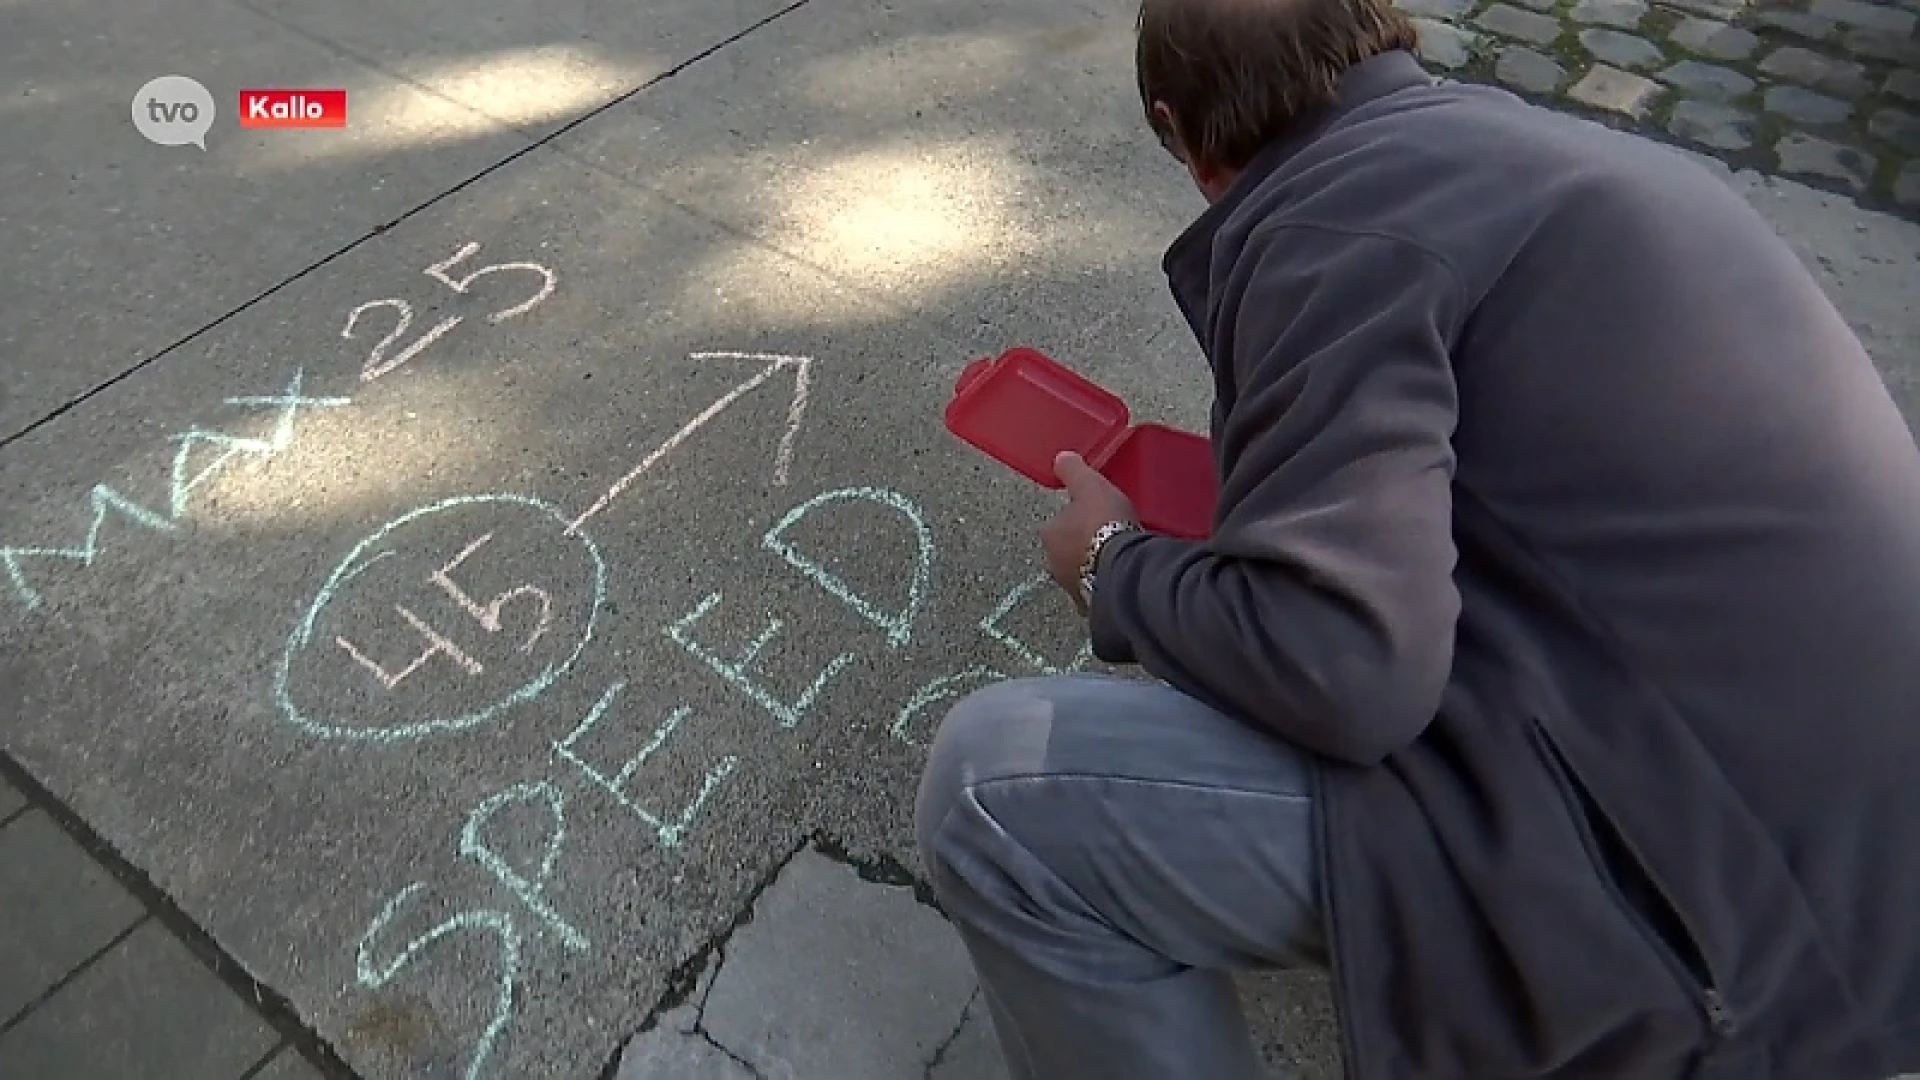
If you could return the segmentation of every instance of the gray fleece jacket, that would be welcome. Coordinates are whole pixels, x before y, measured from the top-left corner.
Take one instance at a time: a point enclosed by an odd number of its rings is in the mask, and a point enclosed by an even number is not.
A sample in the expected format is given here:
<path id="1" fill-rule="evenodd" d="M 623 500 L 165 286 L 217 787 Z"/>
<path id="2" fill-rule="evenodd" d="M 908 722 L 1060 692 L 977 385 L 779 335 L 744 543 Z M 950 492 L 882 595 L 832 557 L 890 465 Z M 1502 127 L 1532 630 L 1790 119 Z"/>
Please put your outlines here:
<path id="1" fill-rule="evenodd" d="M 1746 203 L 1705 170 L 1664 148 L 1479 87 L 1433 84 L 1410 55 L 1392 52 L 1351 71 L 1337 106 L 1262 157 L 1167 253 L 1170 283 L 1213 369 L 1220 502 L 1209 542 L 1125 536 L 1103 552 L 1091 614 L 1094 646 L 1320 757 L 1323 879 L 1349 1075 L 1357 1080 L 1516 1080 L 1523 1077 L 1875 1080 L 1920 1068 L 1920 452 L 1861 346 L 1795 256 Z"/>

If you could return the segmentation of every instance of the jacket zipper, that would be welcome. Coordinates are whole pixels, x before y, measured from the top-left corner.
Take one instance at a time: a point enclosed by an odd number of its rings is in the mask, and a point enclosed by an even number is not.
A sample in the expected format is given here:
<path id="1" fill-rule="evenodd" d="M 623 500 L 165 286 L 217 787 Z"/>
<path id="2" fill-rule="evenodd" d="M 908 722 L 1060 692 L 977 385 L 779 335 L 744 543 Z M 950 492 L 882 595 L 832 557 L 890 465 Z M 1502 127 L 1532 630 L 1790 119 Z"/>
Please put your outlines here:
<path id="1" fill-rule="evenodd" d="M 1698 1001 L 1708 1023 L 1714 1045 L 1738 1033 L 1739 1024 L 1733 1009 L 1718 986 L 1712 968 L 1699 944 L 1699 938 L 1666 888 L 1643 863 L 1633 846 L 1608 819 L 1605 824 L 1629 858 L 1641 867 L 1640 872 L 1671 916 L 1685 947 L 1670 941 L 1650 927 L 1651 935 L 1662 950 L 1668 953 L 1685 978 L 1687 984 L 1696 988 Z M 1629 915 L 1638 915 L 1628 903 Z M 1604 819 L 1605 815 L 1596 805 L 1595 809 Z"/>
<path id="2" fill-rule="evenodd" d="M 1360 1076 L 1357 1040 L 1353 1030 L 1353 1019 L 1357 1014 L 1351 1010 L 1344 979 L 1339 974 L 1340 938 L 1333 892 L 1332 847 L 1333 828 L 1327 800 L 1325 775 L 1315 768 L 1312 779 L 1315 814 L 1318 823 L 1316 840 L 1323 928 L 1326 936 L 1329 974 L 1336 1006 L 1335 1013 L 1342 1053 L 1342 1071 L 1347 1080 L 1353 1080 Z"/>
<path id="3" fill-rule="evenodd" d="M 1641 874 L 1674 920 L 1692 963 L 1679 945 L 1666 939 L 1655 926 L 1645 926 L 1646 936 L 1667 959 L 1685 986 L 1695 991 L 1696 1002 L 1706 1019 L 1714 1045 L 1731 1037 L 1740 1030 L 1737 1017 L 1719 987 L 1696 934 L 1665 887 L 1645 865 L 1638 852 L 1598 805 L 1578 787 L 1572 768 L 1543 725 L 1538 719 L 1533 721 L 1535 736 L 1551 759 L 1549 763 L 1591 848 L 1590 855 L 1603 877 L 1612 878 L 1595 827 L 1604 826 L 1627 857 L 1639 868 Z M 1645 922 L 1650 918 L 1635 910 L 1617 883 L 1607 879 L 1605 885 L 1630 918 Z"/>
<path id="4" fill-rule="evenodd" d="M 1703 990 L 1703 999 L 1710 1025 L 1715 1035 L 1723 1039 L 1731 1036 L 1737 1032 L 1738 1026 L 1731 1010 L 1718 990 L 1710 986 Z"/>

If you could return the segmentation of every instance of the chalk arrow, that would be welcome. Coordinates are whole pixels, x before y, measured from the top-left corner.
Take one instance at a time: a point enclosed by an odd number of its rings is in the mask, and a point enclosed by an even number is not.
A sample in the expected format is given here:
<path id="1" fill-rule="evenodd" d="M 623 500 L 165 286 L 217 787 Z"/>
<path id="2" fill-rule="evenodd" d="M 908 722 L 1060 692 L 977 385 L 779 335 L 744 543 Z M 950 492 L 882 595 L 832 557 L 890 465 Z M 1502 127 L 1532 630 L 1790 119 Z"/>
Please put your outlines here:
<path id="1" fill-rule="evenodd" d="M 763 362 L 766 366 L 753 376 L 729 390 L 670 436 L 617 481 L 567 527 L 566 533 L 570 535 L 617 500 L 631 485 L 710 421 L 734 403 L 783 371 L 792 371 L 795 383 L 782 434 L 775 453 L 774 482 L 782 487 L 789 482 L 794 442 L 807 405 L 810 386 L 811 358 L 781 354 L 717 351 L 690 354 L 690 358 L 696 360 L 732 359 Z"/>

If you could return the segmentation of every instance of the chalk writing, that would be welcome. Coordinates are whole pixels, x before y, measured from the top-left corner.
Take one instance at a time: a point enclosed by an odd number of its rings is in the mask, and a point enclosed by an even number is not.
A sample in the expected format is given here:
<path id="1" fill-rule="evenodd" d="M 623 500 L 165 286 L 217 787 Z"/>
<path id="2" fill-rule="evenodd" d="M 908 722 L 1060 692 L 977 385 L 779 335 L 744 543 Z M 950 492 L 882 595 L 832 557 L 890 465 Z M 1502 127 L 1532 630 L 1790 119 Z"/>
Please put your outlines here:
<path id="1" fill-rule="evenodd" d="M 344 397 L 308 397 L 303 395 L 304 369 L 296 370 L 285 392 L 276 396 L 249 396 L 228 398 L 224 403 L 230 406 L 273 408 L 279 410 L 272 434 L 265 438 L 242 438 L 197 428 L 174 437 L 178 445 L 171 469 L 170 512 L 177 521 L 185 512 L 190 494 L 234 458 L 242 454 L 269 456 L 285 451 L 292 442 L 295 416 L 300 409 L 338 408 L 351 403 Z M 190 459 L 195 448 L 201 445 L 219 446 L 220 452 L 196 472 L 189 472 Z"/>
<path id="2" fill-rule="evenodd" d="M 587 938 L 554 910 L 546 898 L 544 890 L 565 840 L 564 800 L 557 788 L 545 781 L 519 784 L 496 794 L 469 812 L 458 843 L 461 854 L 472 859 L 504 885 L 572 951 L 585 951 L 589 945 Z M 495 814 L 508 806 L 537 802 L 544 806 L 550 815 L 550 828 L 538 868 L 531 880 L 521 875 L 484 842 L 482 829 Z"/>
<path id="3" fill-rule="evenodd" d="M 362 368 L 361 379 L 370 382 L 408 363 L 461 323 L 464 316 L 454 315 L 443 319 L 397 353 L 389 355 L 390 351 L 405 335 L 413 322 L 413 309 L 404 299 L 384 298 L 360 304 L 350 312 L 341 334 L 342 339 L 352 339 L 361 315 L 382 308 L 395 312 L 395 327 L 373 346 Z M 487 265 L 457 280 L 446 273 L 480 250 L 478 242 L 468 242 L 447 259 L 428 267 L 423 273 L 460 294 L 466 294 L 477 280 L 489 274 L 505 272 L 531 273 L 541 280 L 538 289 L 526 300 L 486 316 L 489 323 L 496 324 L 525 313 L 545 300 L 554 291 L 557 279 L 552 270 L 534 263 L 521 261 Z"/>
<path id="4" fill-rule="evenodd" d="M 1037 650 L 1003 627 L 1002 623 L 1024 601 L 1053 583 L 1043 574 L 1016 585 L 977 625 L 983 634 L 1012 652 L 1024 662 L 1044 674 L 1052 675 L 1079 670 L 1094 658 L 1090 642 L 1083 644 L 1071 662 L 1063 668 L 1051 662 Z M 921 686 L 896 715 L 891 730 L 895 738 L 914 746 L 925 744 L 913 734 L 917 720 L 928 709 L 959 696 L 968 688 L 1008 678 L 1003 672 L 986 666 L 973 666 L 957 672 L 938 677 Z"/>
<path id="5" fill-rule="evenodd" d="M 463 321 L 463 316 L 453 315 L 442 320 L 392 357 L 387 353 L 406 332 L 414 319 L 411 305 L 398 298 L 384 298 L 363 303 L 351 310 L 341 334 L 342 339 L 353 339 L 355 327 L 363 313 L 387 307 L 396 313 L 396 323 L 392 330 L 373 346 L 362 368 L 361 379 L 370 382 L 405 364 L 424 351 Z"/>
<path id="6" fill-rule="evenodd" d="M 738 763 L 736 756 L 728 755 L 707 770 L 698 794 L 671 820 L 665 820 L 637 805 L 625 789 L 635 773 L 661 747 L 692 710 L 684 706 L 674 709 L 649 740 L 613 777 L 608 777 L 584 761 L 574 750 L 579 741 L 594 729 L 626 684 L 615 682 L 602 696 L 576 728 L 564 739 L 554 744 L 555 754 L 575 766 L 592 782 L 651 828 L 662 847 L 673 848 L 680 844 L 693 820 L 723 780 L 732 773 Z"/>
<path id="7" fill-rule="evenodd" d="M 1052 579 L 1044 574 L 1020 584 L 1008 593 L 994 610 L 981 620 L 978 627 L 986 636 L 1012 651 L 1023 660 L 1046 675 L 1056 675 L 1066 671 L 1078 671 L 1094 658 L 1090 641 L 1083 643 L 1075 657 L 1064 669 L 1055 665 L 1026 643 L 1014 636 L 999 624 L 1023 601 L 1036 592 L 1053 584 Z"/>
<path id="8" fill-rule="evenodd" d="M 829 681 L 854 659 L 854 653 L 842 653 L 829 662 L 816 676 L 798 699 L 791 703 L 781 701 L 755 680 L 752 668 L 759 655 L 784 626 L 780 620 L 770 619 L 759 635 L 743 650 L 739 658 L 729 661 L 715 654 L 690 636 L 691 627 L 707 616 L 722 600 L 722 593 L 714 592 L 707 596 L 691 611 L 666 629 L 667 636 L 703 662 L 730 685 L 770 713 L 786 728 L 796 727 Z"/>
<path id="9" fill-rule="evenodd" d="M 521 939 L 510 915 L 496 910 L 465 910 L 446 919 L 411 941 L 385 966 L 376 965 L 372 957 L 375 938 L 381 935 L 406 903 L 426 887 L 418 882 L 408 885 L 388 901 L 363 934 L 356 949 L 356 977 L 361 988 L 378 991 L 388 985 L 423 952 L 453 933 L 474 933 L 492 935 L 498 944 L 498 984 L 493 1011 L 473 1050 L 464 1073 L 465 1080 L 477 1080 L 514 1011 L 520 969 Z"/>
<path id="10" fill-rule="evenodd" d="M 545 780 L 514 785 L 485 799 L 469 811 L 458 838 L 458 851 L 510 891 L 569 951 L 588 952 L 591 944 L 584 934 L 555 910 L 546 893 L 566 837 L 565 800 L 558 788 Z M 356 950 L 356 979 L 367 990 L 381 990 L 438 941 L 457 932 L 490 934 L 498 944 L 497 988 L 493 1011 L 475 1043 L 464 1074 L 470 1080 L 480 1076 L 516 1010 L 524 939 L 512 912 L 494 909 L 459 911 L 411 940 L 391 961 L 381 966 L 373 960 L 375 944 L 408 903 L 428 886 L 415 881 L 390 898 L 363 933 Z M 518 806 L 536 806 L 546 810 L 547 825 L 539 861 L 529 874 L 516 869 L 486 840 L 487 825 L 502 812 Z"/>
<path id="11" fill-rule="evenodd" d="M 785 486 L 789 480 L 795 440 L 807 407 L 810 390 L 811 358 L 778 354 L 728 351 L 709 351 L 690 354 L 694 360 L 729 359 L 770 362 L 776 369 L 786 367 L 792 370 L 796 382 L 780 438 L 776 445 L 774 481 L 777 486 Z"/>
<path id="12" fill-rule="evenodd" d="M 176 527 L 172 521 L 127 499 L 112 488 L 103 484 L 94 486 L 89 495 L 92 517 L 82 540 L 76 545 L 62 548 L 42 547 L 0 547 L 0 563 L 4 564 L 18 597 L 28 610 L 36 610 L 42 603 L 41 594 L 28 583 L 21 563 L 24 558 L 50 558 L 74 561 L 85 567 L 92 566 L 100 550 L 100 534 L 109 513 L 113 512 L 146 528 L 161 531 L 172 531 Z"/>
<path id="13" fill-rule="evenodd" d="M 496 324 L 525 313 L 549 297 L 556 287 L 556 276 L 551 269 L 531 262 L 517 261 L 485 266 L 456 281 L 445 273 L 479 251 L 481 244 L 469 241 L 447 259 L 426 269 L 425 274 L 441 282 L 457 293 L 465 294 L 477 280 L 489 274 L 505 272 L 520 272 L 531 273 L 541 278 L 542 284 L 529 299 L 487 316 L 488 322 Z"/>
<path id="14" fill-rule="evenodd" d="M 891 490 L 865 487 L 827 491 L 794 508 L 763 536 L 763 546 L 775 553 L 825 591 L 886 632 L 889 645 L 896 650 L 910 643 L 914 623 L 923 602 L 931 574 L 934 546 L 931 532 L 920 509 L 908 498 Z M 913 529 L 915 551 L 905 607 L 896 613 L 882 610 L 855 591 L 840 578 L 798 552 L 782 535 L 809 514 L 829 504 L 858 500 L 890 508 L 905 517 Z"/>
<path id="15" fill-rule="evenodd" d="M 776 452 L 774 480 L 779 485 L 786 484 L 794 438 L 805 410 L 809 388 L 810 359 L 804 357 L 753 353 L 695 353 L 694 359 L 728 358 L 767 361 L 767 366 L 744 382 L 732 388 L 675 432 L 619 479 L 567 527 L 572 532 L 603 511 L 657 463 L 732 404 L 782 371 L 794 371 L 795 391 L 788 411 L 786 426 Z"/>
<path id="16" fill-rule="evenodd" d="M 895 738 L 914 746 L 925 745 L 911 733 L 914 723 L 923 712 L 934 705 L 955 698 L 970 684 L 1002 680 L 1006 678 L 1001 672 L 985 667 L 971 667 L 961 671 L 939 677 L 920 687 L 896 715 L 890 731 Z"/>
<path id="17" fill-rule="evenodd" d="M 392 690 L 437 655 L 446 656 L 470 675 L 478 675 L 484 672 L 483 666 L 404 606 L 396 604 L 394 608 L 428 643 L 427 648 L 398 673 L 391 673 L 383 666 L 368 657 L 351 641 L 343 635 L 336 635 L 335 642 L 361 666 L 374 675 L 386 689 Z"/>
<path id="18" fill-rule="evenodd" d="M 523 584 L 496 596 L 483 606 L 473 599 L 448 576 L 491 539 L 493 534 L 487 532 L 471 543 L 444 566 L 430 575 L 430 580 L 444 591 L 489 633 L 501 631 L 503 609 L 508 603 L 521 598 L 538 601 L 540 608 L 540 616 L 533 630 L 519 649 L 528 653 L 550 626 L 552 614 L 552 598 L 547 592 L 529 584 Z"/>
<path id="19" fill-rule="evenodd" d="M 293 415 L 301 408 L 339 407 L 350 403 L 349 399 L 308 397 L 301 394 L 302 372 L 296 372 L 292 385 L 281 397 L 229 397 L 227 405 L 281 408 L 275 432 L 266 438 L 244 438 L 196 428 L 174 438 L 179 443 L 172 465 L 168 518 L 141 506 L 107 485 L 97 484 L 88 494 L 93 514 L 85 540 L 73 547 L 19 546 L 0 547 L 0 566 L 4 566 L 17 598 L 29 612 L 41 607 L 42 595 L 27 581 L 22 559 L 64 559 L 90 567 L 98 555 L 98 533 L 108 511 L 117 512 L 129 520 L 158 531 L 170 531 L 184 513 L 191 493 L 240 454 L 272 455 L 291 444 Z M 395 312 L 395 326 L 374 345 L 362 367 L 361 380 L 372 381 L 413 359 L 463 321 L 461 316 L 448 316 L 394 355 L 389 355 L 413 323 L 413 308 L 400 298 L 384 298 L 360 304 L 350 311 L 340 337 L 352 340 L 362 317 L 382 307 Z M 467 242 L 451 256 L 422 272 L 459 294 L 466 294 L 478 280 L 490 274 L 509 272 L 532 274 L 540 280 L 537 288 L 527 299 L 487 315 L 487 322 L 496 324 L 525 313 L 552 295 L 558 278 L 551 269 L 531 262 L 517 261 L 487 265 L 456 279 L 448 273 L 481 249 L 477 242 Z M 213 459 L 193 472 L 191 459 L 202 446 L 216 450 Z M 794 419 L 805 405 L 805 370 L 800 371 Z M 782 444 L 782 483 L 792 432 Z"/>
<path id="20" fill-rule="evenodd" d="M 320 738 L 387 743 L 461 731 L 489 722 L 540 695 L 575 664 L 592 638 L 606 595 L 607 569 L 597 545 L 587 533 L 569 530 L 565 514 L 550 505 L 525 496 L 498 494 L 454 497 L 412 511 L 388 523 L 354 547 L 329 576 L 288 638 L 274 677 L 273 694 L 283 719 Z M 339 600 L 344 589 L 391 554 L 400 533 L 414 524 L 457 512 L 514 515 L 532 527 L 571 536 L 587 582 L 573 586 L 586 594 L 571 604 L 574 644 L 544 650 L 558 656 L 492 701 L 476 707 L 470 702 L 452 707 L 437 705 L 445 715 L 417 718 L 398 724 L 351 723 L 314 714 L 298 700 L 295 690 L 295 670 L 319 638 L 322 619 Z M 430 649 L 397 675 L 364 660 L 364 650 L 350 647 L 343 634 L 328 637 L 390 690 L 433 656 L 443 655 L 470 675 L 480 674 L 479 662 L 460 663 L 464 652 L 407 610 L 401 614 L 429 643 Z M 528 599 L 518 607 L 532 612 L 537 600 L 539 618 L 527 642 L 542 640 L 554 608 L 548 592 L 523 584 L 483 603 L 468 599 L 468 611 L 485 630 L 497 625 L 510 599 Z M 482 546 L 469 542 L 465 550 L 441 567 L 443 577 L 450 567 L 457 568 Z"/>
<path id="21" fill-rule="evenodd" d="M 279 408 L 273 434 L 264 439 L 240 438 L 196 427 L 173 438 L 179 444 L 172 462 L 168 512 L 164 514 L 141 505 L 109 486 L 97 483 L 89 492 L 91 519 L 79 544 L 63 547 L 35 546 L 0 546 L 0 565 L 4 565 L 18 601 L 30 612 L 41 607 L 42 594 L 27 580 L 23 559 L 58 559 L 91 567 L 99 555 L 102 528 L 110 512 L 151 531 L 172 532 L 183 518 L 191 492 L 240 453 L 271 455 L 283 450 L 292 442 L 294 415 L 302 408 L 338 407 L 349 403 L 347 398 L 311 398 L 302 394 L 304 372 L 296 370 L 284 394 L 273 396 L 248 396 L 225 399 L 230 406 Z M 217 445 L 222 451 L 196 472 L 189 472 L 190 458 L 196 446 Z"/>

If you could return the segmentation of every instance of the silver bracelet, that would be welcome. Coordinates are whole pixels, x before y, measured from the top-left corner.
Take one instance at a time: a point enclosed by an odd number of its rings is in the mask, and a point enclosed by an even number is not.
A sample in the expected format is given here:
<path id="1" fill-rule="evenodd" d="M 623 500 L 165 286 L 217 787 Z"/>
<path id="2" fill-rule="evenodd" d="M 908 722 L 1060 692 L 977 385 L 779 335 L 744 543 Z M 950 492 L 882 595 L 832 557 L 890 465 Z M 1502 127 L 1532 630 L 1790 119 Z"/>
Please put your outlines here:
<path id="1" fill-rule="evenodd" d="M 1104 524 L 1097 529 L 1090 540 L 1086 557 L 1081 567 L 1080 582 L 1082 603 L 1090 607 L 1099 557 L 1105 545 L 1116 536 L 1140 529 L 1135 523 L 1115 520 Z"/>

